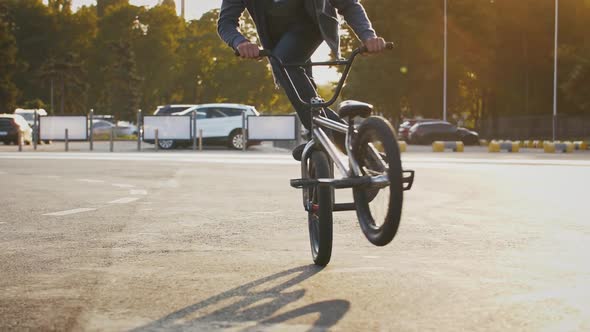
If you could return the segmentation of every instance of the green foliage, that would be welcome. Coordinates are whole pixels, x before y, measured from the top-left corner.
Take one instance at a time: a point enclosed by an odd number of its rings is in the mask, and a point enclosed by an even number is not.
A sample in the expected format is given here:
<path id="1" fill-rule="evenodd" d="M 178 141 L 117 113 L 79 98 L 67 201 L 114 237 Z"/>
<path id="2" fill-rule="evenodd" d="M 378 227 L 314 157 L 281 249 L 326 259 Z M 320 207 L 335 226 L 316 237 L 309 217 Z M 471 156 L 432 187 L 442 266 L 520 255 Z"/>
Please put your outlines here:
<path id="1" fill-rule="evenodd" d="M 33 99 L 35 100 L 30 100 L 25 102 L 22 106 L 26 109 L 46 109 L 47 107 L 47 106 L 42 100 L 38 99 Z"/>
<path id="2" fill-rule="evenodd" d="M 96 4 L 72 12 L 71 0 L 0 0 L 0 112 L 8 111 L 29 101 L 38 99 L 56 113 L 82 114 L 93 108 L 99 114 L 112 114 L 123 120 L 134 120 L 136 108 L 141 108 L 148 113 L 159 105 L 173 103 L 235 102 L 254 105 L 264 113 L 291 113 L 292 109 L 282 91 L 275 87 L 267 61 L 248 61 L 239 59 L 218 37 L 216 27 L 218 11 L 213 10 L 197 20 L 186 22 L 176 15 L 174 0 L 166 0 L 151 8 L 131 5 L 128 0 L 97 0 Z M 550 114 L 552 102 L 553 64 L 553 2 L 528 0 L 448 0 L 449 12 L 448 102 L 450 115 L 476 128 L 482 118 L 513 114 Z M 364 5 L 378 33 L 398 45 L 396 51 L 382 56 L 364 57 L 356 63 L 344 91 L 344 98 L 356 98 L 373 102 L 379 112 L 393 120 L 412 116 L 439 117 L 442 113 L 443 88 L 443 1 L 407 1 L 363 0 Z M 590 46 L 586 32 L 590 19 L 590 1 L 560 1 L 559 94 L 559 112 L 572 114 L 590 111 Z M 255 28 L 249 15 L 241 19 L 241 30 L 251 39 L 256 38 Z M 346 52 L 359 45 L 351 31 L 342 40 Z M 322 87 L 321 95 L 330 97 L 330 87 Z"/>
<path id="3" fill-rule="evenodd" d="M 109 66 L 103 69 L 103 76 L 109 83 L 104 89 L 98 104 L 97 109 L 103 113 L 113 115 L 119 119 L 131 119 L 134 115 L 139 107 L 140 97 L 139 87 L 142 80 L 137 73 L 135 58 L 135 54 L 132 49 L 130 43 L 120 41 L 109 44 L 111 52 L 109 58 Z"/>
<path id="4" fill-rule="evenodd" d="M 492 1 L 448 0 L 449 23 L 448 84 L 448 103 L 450 115 L 476 128 L 481 118 L 500 115 L 551 114 L 552 104 L 554 2 L 496 0 Z M 365 0 L 363 3 L 378 33 L 387 39 L 397 43 L 398 49 L 392 54 L 364 59 L 354 68 L 345 92 L 346 98 L 363 98 L 371 101 L 391 119 L 414 116 L 441 117 L 443 94 L 443 2 L 402 0 L 391 2 L 379 0 Z M 587 25 L 590 18 L 590 7 L 579 1 L 561 1 L 559 79 L 562 84 L 558 96 L 561 113 L 578 113 L 590 102 L 583 59 L 589 59 L 587 46 Z M 348 38 L 345 45 L 357 45 Z"/>
<path id="5" fill-rule="evenodd" d="M 18 93 L 16 86 L 13 82 L 13 77 L 16 71 L 17 61 L 17 48 L 16 41 L 12 33 L 11 25 L 7 17 L 7 9 L 3 3 L 0 3 L 0 88 L 0 113 L 12 113 L 16 106 L 16 100 Z"/>

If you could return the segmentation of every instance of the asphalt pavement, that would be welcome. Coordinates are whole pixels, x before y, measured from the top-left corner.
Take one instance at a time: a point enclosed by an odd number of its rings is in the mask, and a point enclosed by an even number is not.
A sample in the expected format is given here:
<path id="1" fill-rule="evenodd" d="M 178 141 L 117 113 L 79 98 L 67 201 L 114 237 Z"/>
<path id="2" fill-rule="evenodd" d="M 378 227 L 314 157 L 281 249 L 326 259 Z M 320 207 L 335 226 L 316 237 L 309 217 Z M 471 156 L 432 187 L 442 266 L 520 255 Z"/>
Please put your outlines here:
<path id="1" fill-rule="evenodd" d="M 74 143 L 72 152 L 60 152 L 63 143 L 54 143 L 41 152 L 15 152 L 15 146 L 0 146 L 0 330 L 168 331 L 173 330 L 274 331 L 590 331 L 590 210 L 587 197 L 590 186 L 590 152 L 551 155 L 529 150 L 518 154 L 487 154 L 483 148 L 468 148 L 465 153 L 434 154 L 420 147 L 403 154 L 404 167 L 417 170 L 415 187 L 405 195 L 403 218 L 399 234 L 389 246 L 373 247 L 362 235 L 354 212 L 335 212 L 333 257 L 324 270 L 311 265 L 306 215 L 302 208 L 301 193 L 289 186 L 289 179 L 298 177 L 299 166 L 287 152 L 262 146 L 246 153 L 216 149 L 207 151 L 135 152 L 133 142 L 119 145 L 119 153 L 88 152 L 84 143 Z M 349 191 L 338 190 L 337 201 L 351 200 Z"/>

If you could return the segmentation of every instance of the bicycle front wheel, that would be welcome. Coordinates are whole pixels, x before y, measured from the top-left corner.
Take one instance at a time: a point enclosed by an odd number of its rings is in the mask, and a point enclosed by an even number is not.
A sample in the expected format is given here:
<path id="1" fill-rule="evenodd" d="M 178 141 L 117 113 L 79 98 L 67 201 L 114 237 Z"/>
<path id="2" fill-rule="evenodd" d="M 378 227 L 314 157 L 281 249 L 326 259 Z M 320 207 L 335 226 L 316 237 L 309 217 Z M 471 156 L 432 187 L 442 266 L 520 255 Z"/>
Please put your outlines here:
<path id="1" fill-rule="evenodd" d="M 333 234 L 333 189 L 328 186 L 322 186 L 316 185 L 303 190 L 308 190 L 308 221 L 311 249 L 313 261 L 316 265 L 325 266 L 329 263 L 331 257 Z M 329 161 L 325 153 L 321 151 L 313 151 L 309 163 L 309 177 L 313 179 L 326 178 L 331 178 L 331 169 Z"/>
<path id="2" fill-rule="evenodd" d="M 384 246 L 391 242 L 395 236 L 399 227 L 403 203 L 403 192 L 402 171 L 399 148 L 394 131 L 389 122 L 380 117 L 374 116 L 368 118 L 360 125 L 357 138 L 354 142 L 353 151 L 355 157 L 359 164 L 363 176 L 386 176 L 389 182 L 387 186 L 380 186 L 370 185 L 353 188 L 353 192 L 357 215 L 362 231 L 370 242 L 377 246 Z"/>

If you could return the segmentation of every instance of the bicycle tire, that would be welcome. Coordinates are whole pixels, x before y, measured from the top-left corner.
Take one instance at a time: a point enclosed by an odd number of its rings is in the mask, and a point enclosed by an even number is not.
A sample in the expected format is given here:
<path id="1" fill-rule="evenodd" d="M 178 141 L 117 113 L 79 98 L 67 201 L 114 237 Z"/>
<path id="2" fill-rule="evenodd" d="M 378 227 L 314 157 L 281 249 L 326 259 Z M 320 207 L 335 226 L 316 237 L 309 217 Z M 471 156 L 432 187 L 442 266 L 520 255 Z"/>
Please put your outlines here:
<path id="1" fill-rule="evenodd" d="M 308 223 L 312 256 L 314 263 L 320 266 L 326 266 L 329 262 L 331 258 L 333 235 L 333 189 L 328 186 L 318 186 L 309 187 L 303 190 L 309 190 L 309 199 L 311 204 L 308 204 Z M 323 151 L 313 151 L 309 163 L 309 174 L 310 178 L 332 178 L 329 159 Z"/>
<path id="2" fill-rule="evenodd" d="M 394 130 L 388 121 L 380 117 L 373 116 L 368 118 L 360 125 L 357 137 L 354 141 L 353 152 L 361 168 L 362 175 L 372 175 L 379 172 L 388 176 L 389 186 L 379 189 L 365 187 L 353 187 L 353 193 L 357 215 L 363 233 L 370 242 L 377 246 L 385 246 L 393 240 L 399 228 L 403 203 L 403 192 L 402 171 L 399 147 Z M 370 203 L 376 197 L 375 190 L 383 190 L 385 195 L 388 195 L 386 205 L 387 210 L 380 226 L 376 221 L 371 210 Z M 369 151 L 369 143 L 376 139 L 380 142 L 380 156 L 387 163 L 388 167 L 384 169 L 371 155 Z"/>

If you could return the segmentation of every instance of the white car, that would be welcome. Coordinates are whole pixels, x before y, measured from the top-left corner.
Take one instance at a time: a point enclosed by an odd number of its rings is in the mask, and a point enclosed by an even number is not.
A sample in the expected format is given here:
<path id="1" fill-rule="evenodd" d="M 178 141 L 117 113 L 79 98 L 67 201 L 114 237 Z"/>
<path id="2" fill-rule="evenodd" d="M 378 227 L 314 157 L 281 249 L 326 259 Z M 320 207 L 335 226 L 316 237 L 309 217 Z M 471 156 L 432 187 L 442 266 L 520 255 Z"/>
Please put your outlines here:
<path id="1" fill-rule="evenodd" d="M 39 117 L 43 116 L 47 116 L 49 114 L 43 109 L 27 109 L 17 108 L 14 113 L 15 114 L 22 116 L 24 118 L 31 128 L 34 128 L 35 124 L 34 125 L 35 119 L 35 111 Z M 49 144 L 50 142 L 48 139 L 43 142 Z"/>
<path id="2" fill-rule="evenodd" d="M 173 104 L 171 105 L 158 106 L 156 110 L 157 111 L 154 111 L 153 115 L 158 116 L 170 116 L 183 111 L 198 105 L 192 104 Z"/>
<path id="3" fill-rule="evenodd" d="M 27 109 L 17 108 L 13 114 L 17 114 L 21 116 L 26 120 L 30 127 L 34 127 L 34 120 L 35 112 L 36 112 L 38 116 L 48 116 L 47 112 L 43 109 Z"/>
<path id="4" fill-rule="evenodd" d="M 191 107 L 181 112 L 173 114 L 175 116 L 191 116 L 191 114 L 196 114 L 196 123 L 197 135 L 202 129 L 203 137 L 203 141 L 207 143 L 219 143 L 224 144 L 233 149 L 243 149 L 242 120 L 242 115 L 249 116 L 259 116 L 259 112 L 252 106 L 237 104 L 204 104 Z M 158 140 L 159 147 L 163 149 L 171 149 L 178 145 L 184 143 L 186 144 L 191 142 L 186 142 L 171 140 Z M 259 144 L 259 142 L 251 142 L 247 145 Z"/>
<path id="5" fill-rule="evenodd" d="M 112 129 L 114 129 L 115 136 L 126 136 L 137 135 L 138 131 L 137 130 L 137 126 L 125 121 L 120 121 L 115 125 L 109 121 L 103 120 L 93 120 L 92 129 L 93 135 L 110 135 Z"/>

